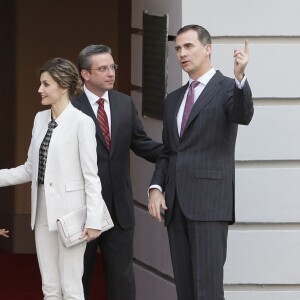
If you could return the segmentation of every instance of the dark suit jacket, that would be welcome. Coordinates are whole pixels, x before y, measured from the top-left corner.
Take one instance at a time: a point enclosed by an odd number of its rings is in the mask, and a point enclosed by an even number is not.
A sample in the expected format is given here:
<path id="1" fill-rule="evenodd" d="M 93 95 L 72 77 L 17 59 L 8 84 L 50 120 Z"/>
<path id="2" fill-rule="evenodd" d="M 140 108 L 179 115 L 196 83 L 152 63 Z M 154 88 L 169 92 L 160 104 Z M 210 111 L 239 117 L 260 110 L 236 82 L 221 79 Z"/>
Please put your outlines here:
<path id="1" fill-rule="evenodd" d="M 130 149 L 138 155 L 151 162 L 155 162 L 161 151 L 161 144 L 154 141 L 147 136 L 144 130 L 132 100 L 129 96 L 112 89 L 109 93 L 109 99 L 111 114 L 111 145 L 110 152 L 107 151 L 101 129 L 87 97 L 85 93 L 72 99 L 72 104 L 77 108 L 88 115 L 94 120 L 96 127 L 98 172 L 102 185 L 102 194 L 110 212 L 115 208 L 116 217 L 121 227 L 126 228 L 130 228 L 134 226 L 134 222 L 133 199 L 129 169 Z"/>
<path id="2" fill-rule="evenodd" d="M 234 80 L 223 76 L 218 70 L 194 104 L 182 137 L 178 136 L 177 121 L 177 114 L 188 84 L 176 90 L 167 96 L 165 104 L 163 135 L 164 149 L 157 163 L 151 184 L 158 184 L 164 189 L 168 208 L 165 217 L 165 224 L 169 223 L 176 193 L 179 204 L 184 214 L 188 219 L 198 221 L 228 221 L 232 224 L 235 219 L 234 204 L 235 148 L 238 124 L 248 125 L 251 120 L 254 112 L 251 91 L 247 81 L 242 91 L 237 88 Z"/>

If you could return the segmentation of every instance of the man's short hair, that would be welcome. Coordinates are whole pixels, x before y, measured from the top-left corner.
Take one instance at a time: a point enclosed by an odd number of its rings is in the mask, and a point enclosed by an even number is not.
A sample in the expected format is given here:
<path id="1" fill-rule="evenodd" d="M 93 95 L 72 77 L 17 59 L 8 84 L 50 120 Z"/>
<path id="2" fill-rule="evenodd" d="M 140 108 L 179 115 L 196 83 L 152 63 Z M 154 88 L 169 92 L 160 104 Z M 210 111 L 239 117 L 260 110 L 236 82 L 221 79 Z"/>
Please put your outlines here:
<path id="1" fill-rule="evenodd" d="M 90 60 L 90 57 L 97 54 L 102 54 L 107 53 L 112 54 L 112 52 L 111 48 L 105 45 L 100 45 L 90 45 L 84 48 L 80 53 L 78 57 L 78 68 L 80 73 L 83 69 L 90 69 L 92 64 Z"/>
<path id="2" fill-rule="evenodd" d="M 203 27 L 198 25 L 192 24 L 191 25 L 187 25 L 178 30 L 177 35 L 177 36 L 181 34 L 190 30 L 196 31 L 198 35 L 198 38 L 202 45 L 203 45 L 211 44 L 211 37 L 209 32 Z"/>

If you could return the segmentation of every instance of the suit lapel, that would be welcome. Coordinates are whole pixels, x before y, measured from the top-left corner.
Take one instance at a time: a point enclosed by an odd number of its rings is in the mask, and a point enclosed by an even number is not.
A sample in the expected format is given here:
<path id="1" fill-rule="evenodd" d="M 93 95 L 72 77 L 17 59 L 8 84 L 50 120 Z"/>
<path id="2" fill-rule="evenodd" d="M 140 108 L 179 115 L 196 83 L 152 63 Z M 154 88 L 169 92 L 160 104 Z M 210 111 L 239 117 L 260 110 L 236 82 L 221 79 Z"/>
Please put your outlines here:
<path id="1" fill-rule="evenodd" d="M 111 139 L 110 152 L 110 156 L 111 156 L 115 147 L 116 143 L 118 129 L 119 123 L 118 121 L 119 119 L 120 110 L 118 109 L 117 100 L 114 94 L 110 91 L 108 93 L 109 97 L 109 101 L 111 114 Z"/>
<path id="2" fill-rule="evenodd" d="M 96 135 L 103 144 L 106 149 L 106 146 L 103 134 L 98 122 L 98 121 L 93 110 L 89 101 L 85 93 L 83 93 L 79 96 L 80 104 L 81 102 L 80 109 L 80 110 L 92 118 L 95 124 L 96 128 Z"/>
<path id="3" fill-rule="evenodd" d="M 37 120 L 39 121 L 35 124 L 36 132 L 33 137 L 34 139 L 33 156 L 34 162 L 35 160 L 33 172 L 33 177 L 37 185 L 37 179 L 39 163 L 39 152 L 41 144 L 45 136 L 48 129 L 48 124 L 51 118 L 51 111 L 49 108 L 48 112 Z"/>
<path id="4" fill-rule="evenodd" d="M 174 135 L 175 133 L 175 140 L 178 145 L 179 139 L 179 130 L 177 124 L 177 117 L 179 109 L 184 97 L 185 92 L 188 87 L 188 83 L 182 87 L 179 91 L 179 97 L 176 99 L 178 99 L 175 105 L 175 111 L 172 115 L 174 119 L 173 120 L 173 126 L 172 124 Z"/>
<path id="5" fill-rule="evenodd" d="M 49 145 L 49 152 L 51 147 L 51 149 L 55 149 L 56 141 L 62 133 L 62 132 L 67 131 L 68 131 L 68 128 L 72 122 L 73 109 L 75 109 L 70 102 L 66 108 L 65 106 L 65 108 L 57 119 L 56 121 L 58 125 L 57 127 L 53 129 L 52 135 L 51 137 L 51 141 Z"/>
<path id="6" fill-rule="evenodd" d="M 185 131 L 186 131 L 189 126 L 195 118 L 208 104 L 214 97 L 218 92 L 220 88 L 220 82 L 223 81 L 224 76 L 223 76 L 218 70 L 214 76 L 213 76 L 204 89 L 198 98 L 193 107 L 189 117 L 186 124 Z"/>
<path id="7" fill-rule="evenodd" d="M 50 122 L 51 118 L 51 111 L 49 108 L 48 112 L 50 112 L 44 116 L 46 117 L 42 120 L 40 122 L 37 127 L 39 128 L 39 131 L 36 136 L 36 140 L 37 150 L 39 151 L 41 144 L 45 136 L 48 129 L 48 123 Z"/>

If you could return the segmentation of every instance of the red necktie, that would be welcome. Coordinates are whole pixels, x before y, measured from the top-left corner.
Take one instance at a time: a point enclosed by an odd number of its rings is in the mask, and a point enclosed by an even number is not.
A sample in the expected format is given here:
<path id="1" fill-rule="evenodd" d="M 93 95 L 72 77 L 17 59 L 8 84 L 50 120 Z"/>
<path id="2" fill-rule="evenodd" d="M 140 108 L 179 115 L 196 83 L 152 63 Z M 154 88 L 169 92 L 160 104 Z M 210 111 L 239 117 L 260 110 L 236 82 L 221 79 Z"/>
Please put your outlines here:
<path id="1" fill-rule="evenodd" d="M 102 131 L 107 149 L 110 150 L 110 137 L 109 130 L 108 119 L 106 113 L 104 109 L 104 100 L 105 99 L 101 98 L 96 102 L 99 104 L 97 113 L 97 117 L 100 127 Z"/>

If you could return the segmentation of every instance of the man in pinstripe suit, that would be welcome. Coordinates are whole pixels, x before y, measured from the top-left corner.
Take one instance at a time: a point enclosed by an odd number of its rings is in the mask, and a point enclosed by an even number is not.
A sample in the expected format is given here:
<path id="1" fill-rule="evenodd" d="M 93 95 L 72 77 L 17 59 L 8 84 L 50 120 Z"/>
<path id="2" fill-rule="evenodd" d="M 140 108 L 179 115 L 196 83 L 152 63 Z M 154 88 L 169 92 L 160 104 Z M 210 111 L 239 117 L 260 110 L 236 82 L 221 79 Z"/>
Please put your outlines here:
<path id="1" fill-rule="evenodd" d="M 254 112 L 251 91 L 244 73 L 248 60 L 249 53 L 247 40 L 243 50 L 234 50 L 234 70 L 235 80 L 226 77 L 212 67 L 210 58 L 211 54 L 211 37 L 206 29 L 197 25 L 188 25 L 179 30 L 176 37 L 176 50 L 178 60 L 182 68 L 189 76 L 189 83 L 169 94 L 166 99 L 163 126 L 163 135 L 164 149 L 156 165 L 149 192 L 149 201 L 148 208 L 151 215 L 161 221 L 160 209 L 165 209 L 165 221 L 168 231 L 173 268 L 178 300 L 224 300 L 223 279 L 223 268 L 226 258 L 228 225 L 234 223 L 235 218 L 234 207 L 235 146 L 238 124 L 246 125 L 250 123 Z M 189 102 L 193 103 L 189 109 Z M 162 193 L 165 192 L 165 199 Z"/>

